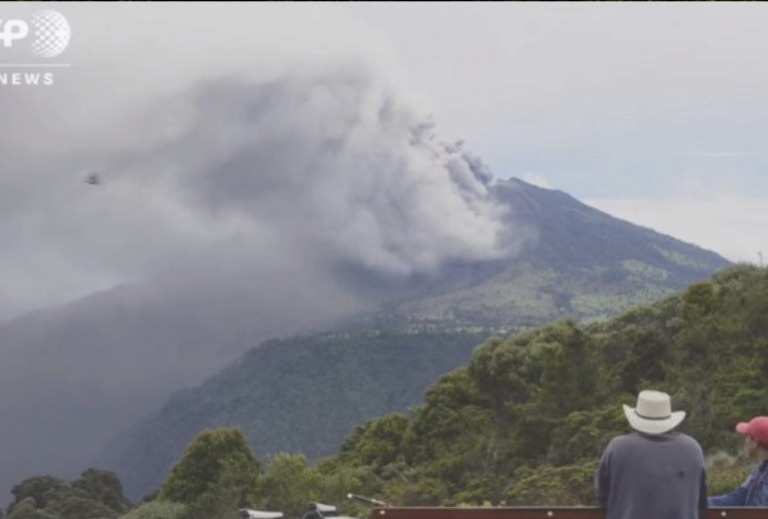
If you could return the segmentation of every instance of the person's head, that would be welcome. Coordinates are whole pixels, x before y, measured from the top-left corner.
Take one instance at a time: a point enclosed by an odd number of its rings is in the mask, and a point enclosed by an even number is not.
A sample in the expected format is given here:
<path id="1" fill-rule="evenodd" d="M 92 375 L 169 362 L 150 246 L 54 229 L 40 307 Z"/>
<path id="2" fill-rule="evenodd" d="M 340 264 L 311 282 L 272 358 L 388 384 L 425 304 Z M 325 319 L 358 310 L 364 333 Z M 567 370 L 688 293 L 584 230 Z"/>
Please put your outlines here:
<path id="1" fill-rule="evenodd" d="M 745 448 L 750 456 L 762 450 L 764 456 L 768 454 L 768 417 L 764 416 L 759 416 L 752 419 L 748 422 L 741 422 L 736 425 L 736 431 L 745 437 Z"/>
<path id="2" fill-rule="evenodd" d="M 624 412 L 630 426 L 640 433 L 653 435 L 670 432 L 682 422 L 686 415 L 685 411 L 671 411 L 671 397 L 666 393 L 653 390 L 643 390 L 638 395 L 636 408 L 623 405 Z"/>

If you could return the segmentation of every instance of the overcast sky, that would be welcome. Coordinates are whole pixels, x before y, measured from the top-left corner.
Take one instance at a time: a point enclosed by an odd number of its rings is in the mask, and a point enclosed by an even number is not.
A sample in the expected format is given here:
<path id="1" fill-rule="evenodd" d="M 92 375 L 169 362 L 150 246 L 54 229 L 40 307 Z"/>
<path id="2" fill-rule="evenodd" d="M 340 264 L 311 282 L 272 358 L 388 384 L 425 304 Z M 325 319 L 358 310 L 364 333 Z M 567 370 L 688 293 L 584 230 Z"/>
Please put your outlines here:
<path id="1" fill-rule="evenodd" d="M 284 236 L 313 245 L 317 257 L 348 255 L 374 268 L 397 271 L 427 268 L 448 257 L 493 257 L 500 210 L 485 199 L 486 172 L 470 166 L 479 157 L 496 178 L 516 177 L 566 193 L 614 215 L 715 251 L 732 260 L 757 263 L 768 250 L 768 174 L 768 31 L 768 6 L 761 3 L 423 3 L 255 4 L 25 3 L 0 7 L 0 19 L 27 16 L 44 7 L 57 9 L 69 20 L 73 39 L 63 55 L 49 61 L 72 66 L 56 70 L 52 86 L 0 86 L 0 244 L 0 319 L 156 273 L 238 236 L 264 245 L 254 252 L 263 268 L 302 256 Z M 104 182 L 98 187 L 83 183 L 87 171 L 99 171 Z M 444 144 L 464 140 L 463 150 Z"/>
<path id="2" fill-rule="evenodd" d="M 452 4 L 350 5 L 347 9 L 386 35 L 416 84 L 429 92 L 441 131 L 467 139 L 467 145 L 481 155 L 499 177 L 515 176 L 561 190 L 614 215 L 713 250 L 734 261 L 759 262 L 758 252 L 768 255 L 768 145 L 768 6 L 758 3 L 692 2 L 678 3 L 505 3 L 456 5 Z"/>

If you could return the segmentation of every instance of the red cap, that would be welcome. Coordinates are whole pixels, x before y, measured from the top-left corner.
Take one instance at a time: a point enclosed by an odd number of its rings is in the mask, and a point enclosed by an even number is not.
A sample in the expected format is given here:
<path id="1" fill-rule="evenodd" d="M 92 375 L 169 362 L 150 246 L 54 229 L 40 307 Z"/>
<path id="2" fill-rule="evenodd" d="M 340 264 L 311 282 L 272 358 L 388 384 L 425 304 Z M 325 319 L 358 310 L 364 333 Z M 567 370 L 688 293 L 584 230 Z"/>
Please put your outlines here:
<path id="1" fill-rule="evenodd" d="M 764 444 L 768 444 L 768 417 L 763 416 L 753 418 L 749 423 L 742 422 L 737 424 L 736 431 L 739 433 L 750 436 L 759 443 Z"/>

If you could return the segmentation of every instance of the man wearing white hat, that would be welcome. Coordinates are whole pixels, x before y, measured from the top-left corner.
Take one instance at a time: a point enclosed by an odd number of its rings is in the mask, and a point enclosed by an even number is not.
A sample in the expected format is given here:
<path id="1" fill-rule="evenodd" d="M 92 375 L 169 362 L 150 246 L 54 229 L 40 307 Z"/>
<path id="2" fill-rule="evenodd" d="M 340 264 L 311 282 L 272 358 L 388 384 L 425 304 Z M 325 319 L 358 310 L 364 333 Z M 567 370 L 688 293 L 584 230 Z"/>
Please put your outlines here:
<path id="1" fill-rule="evenodd" d="M 671 400 L 668 394 L 652 390 L 640 391 L 635 409 L 624 404 L 624 412 L 629 424 L 636 432 L 612 438 L 602 455 L 594 483 L 598 500 L 607 510 L 606 519 L 698 519 L 704 517 L 707 506 L 707 492 L 706 473 L 702 448 L 696 440 L 689 436 L 673 430 L 685 419 L 685 411 L 671 411 Z"/>

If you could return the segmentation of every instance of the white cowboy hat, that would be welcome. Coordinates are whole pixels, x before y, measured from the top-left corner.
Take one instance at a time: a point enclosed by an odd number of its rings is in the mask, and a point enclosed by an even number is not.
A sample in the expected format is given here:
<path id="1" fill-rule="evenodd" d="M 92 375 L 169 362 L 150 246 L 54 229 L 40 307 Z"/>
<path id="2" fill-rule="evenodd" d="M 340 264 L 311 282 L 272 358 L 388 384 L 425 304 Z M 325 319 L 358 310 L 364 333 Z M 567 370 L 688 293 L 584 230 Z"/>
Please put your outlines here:
<path id="1" fill-rule="evenodd" d="M 653 390 L 644 390 L 639 393 L 636 408 L 623 405 L 625 415 L 631 427 L 640 432 L 648 434 L 661 434 L 672 430 L 682 422 L 686 415 L 684 411 L 671 412 L 671 400 L 669 394 Z"/>

